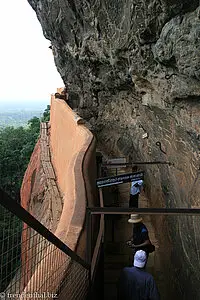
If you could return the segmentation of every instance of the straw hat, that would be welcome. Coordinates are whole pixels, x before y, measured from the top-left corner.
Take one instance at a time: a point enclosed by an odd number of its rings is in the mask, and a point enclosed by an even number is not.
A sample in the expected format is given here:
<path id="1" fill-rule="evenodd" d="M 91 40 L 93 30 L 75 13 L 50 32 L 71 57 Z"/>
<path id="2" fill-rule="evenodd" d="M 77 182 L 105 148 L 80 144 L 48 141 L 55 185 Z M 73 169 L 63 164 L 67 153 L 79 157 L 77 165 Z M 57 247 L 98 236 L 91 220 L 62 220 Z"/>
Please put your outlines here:
<path id="1" fill-rule="evenodd" d="M 130 223 L 137 223 L 142 222 L 142 217 L 141 219 L 140 215 L 136 214 L 131 214 L 131 218 L 127 221 Z"/>

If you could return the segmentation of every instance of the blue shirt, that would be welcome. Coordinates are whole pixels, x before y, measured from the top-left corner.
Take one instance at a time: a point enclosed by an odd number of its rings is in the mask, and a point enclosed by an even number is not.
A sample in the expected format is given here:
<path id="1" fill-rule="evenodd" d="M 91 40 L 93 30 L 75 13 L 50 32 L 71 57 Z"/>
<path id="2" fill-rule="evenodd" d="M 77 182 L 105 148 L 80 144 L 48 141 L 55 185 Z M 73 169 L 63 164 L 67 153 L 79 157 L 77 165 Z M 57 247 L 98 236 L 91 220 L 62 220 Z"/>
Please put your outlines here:
<path id="1" fill-rule="evenodd" d="M 137 245 L 144 243 L 145 241 L 149 239 L 148 232 L 148 230 L 146 226 L 141 222 L 140 223 L 134 226 L 133 227 L 133 243 Z"/>
<path id="2" fill-rule="evenodd" d="M 132 181 L 131 184 L 131 188 L 130 193 L 131 195 L 135 195 L 141 192 L 141 191 L 143 184 L 143 180 L 138 180 L 136 181 Z M 136 184 L 137 186 L 134 185 Z"/>
<path id="3" fill-rule="evenodd" d="M 147 227 L 146 227 L 142 222 L 138 224 L 133 226 L 133 242 L 135 245 L 139 245 L 143 243 L 147 240 L 149 240 L 148 231 Z M 149 252 L 149 247 L 147 246 L 141 246 L 143 247 L 135 248 L 133 250 L 133 254 L 138 250 L 142 250 L 146 251 L 147 255 Z"/>
<path id="4" fill-rule="evenodd" d="M 127 267 L 122 270 L 120 276 L 118 288 L 118 300 L 160 300 L 159 292 L 158 292 L 153 276 L 144 270 L 136 267 Z"/>

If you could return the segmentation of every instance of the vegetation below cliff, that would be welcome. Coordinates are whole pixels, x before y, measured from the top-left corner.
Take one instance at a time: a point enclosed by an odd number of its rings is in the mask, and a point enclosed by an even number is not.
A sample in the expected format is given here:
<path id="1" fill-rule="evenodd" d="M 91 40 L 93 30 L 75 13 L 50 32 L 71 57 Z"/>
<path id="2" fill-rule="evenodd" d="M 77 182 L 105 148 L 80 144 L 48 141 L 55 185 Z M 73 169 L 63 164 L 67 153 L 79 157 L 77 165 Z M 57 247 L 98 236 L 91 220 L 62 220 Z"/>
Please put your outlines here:
<path id="1" fill-rule="evenodd" d="M 28 121 L 27 127 L 23 127 L 21 126 L 16 128 L 12 127 L 7 127 L 0 129 L 0 187 L 10 195 L 14 199 L 19 200 L 19 194 L 22 181 L 25 171 L 30 159 L 33 150 L 36 142 L 38 138 L 40 130 L 40 120 L 38 117 L 34 117 Z M 44 112 L 42 117 L 42 121 L 48 121 L 49 117 L 50 105 Z"/>
<path id="2" fill-rule="evenodd" d="M 14 200 L 20 201 L 20 190 L 23 177 L 40 132 L 40 121 L 45 122 L 49 121 L 50 110 L 50 106 L 48 105 L 43 114 L 42 118 L 34 117 L 28 121 L 26 128 L 21 126 L 16 128 L 12 127 L 0 128 L 0 188 L 8 194 Z M 0 292 L 4 292 L 10 281 L 15 275 L 17 269 L 20 265 L 21 238 L 22 222 L 15 216 L 2 206 L 0 204 L 0 239 L 2 242 L 2 246 L 0 250 L 0 266 L 3 266 L 0 283 Z M 15 260 L 11 259 L 15 256 Z"/>

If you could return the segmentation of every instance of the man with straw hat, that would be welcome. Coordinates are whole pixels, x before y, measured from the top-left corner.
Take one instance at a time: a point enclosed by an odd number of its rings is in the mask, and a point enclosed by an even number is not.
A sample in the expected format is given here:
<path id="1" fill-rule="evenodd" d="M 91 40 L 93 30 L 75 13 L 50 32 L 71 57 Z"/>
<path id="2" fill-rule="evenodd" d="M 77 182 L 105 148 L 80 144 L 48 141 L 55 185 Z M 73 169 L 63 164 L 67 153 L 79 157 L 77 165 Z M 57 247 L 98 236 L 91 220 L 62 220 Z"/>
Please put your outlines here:
<path id="1" fill-rule="evenodd" d="M 149 238 L 148 231 L 147 227 L 142 223 L 142 219 L 140 215 L 138 214 L 131 214 L 131 216 L 128 222 L 134 225 L 133 228 L 133 235 L 131 239 L 127 243 L 127 245 L 133 249 L 133 256 L 137 250 L 144 250 L 146 253 L 148 258 L 148 254 L 154 251 L 155 249 L 154 244 L 153 246 Z"/>

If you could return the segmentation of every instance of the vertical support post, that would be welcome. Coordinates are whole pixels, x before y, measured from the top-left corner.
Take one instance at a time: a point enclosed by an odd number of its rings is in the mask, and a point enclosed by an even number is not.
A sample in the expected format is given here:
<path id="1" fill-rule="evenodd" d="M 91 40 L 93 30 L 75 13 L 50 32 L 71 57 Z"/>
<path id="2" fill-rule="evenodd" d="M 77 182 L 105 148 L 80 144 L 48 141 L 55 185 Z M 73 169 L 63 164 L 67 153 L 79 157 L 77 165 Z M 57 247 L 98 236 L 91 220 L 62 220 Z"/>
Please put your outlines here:
<path id="1" fill-rule="evenodd" d="M 104 216 L 105 215 L 101 214 L 100 224 L 102 232 L 102 242 L 104 242 Z M 99 188 L 100 205 L 100 207 L 104 207 L 103 195 L 103 191 L 102 188 Z"/>
<path id="2" fill-rule="evenodd" d="M 86 220 L 87 236 L 87 242 L 86 242 L 87 244 L 86 251 L 87 249 L 86 254 L 86 259 L 87 263 L 91 265 L 92 255 L 92 226 L 92 215 L 89 209 L 87 207 L 86 216 Z"/>
<path id="3" fill-rule="evenodd" d="M 114 198 L 115 206 L 119 205 L 118 204 L 119 200 L 119 194 L 118 196 L 119 192 L 118 193 L 119 190 L 117 185 L 116 187 L 115 187 L 117 192 L 114 194 L 115 200 Z M 118 170 L 116 167 L 115 171 L 116 177 L 118 174 Z"/>
<path id="4" fill-rule="evenodd" d="M 98 170 L 98 174 L 97 172 L 98 177 L 101 177 L 102 175 L 102 170 L 103 166 L 102 168 L 102 162 L 100 162 L 99 165 Z"/>
<path id="5" fill-rule="evenodd" d="M 104 207 L 103 195 L 103 191 L 102 188 L 99 188 L 99 193 L 100 203 L 100 207 Z"/>

